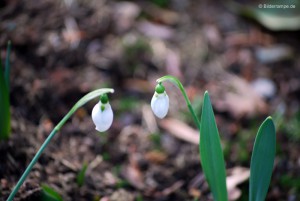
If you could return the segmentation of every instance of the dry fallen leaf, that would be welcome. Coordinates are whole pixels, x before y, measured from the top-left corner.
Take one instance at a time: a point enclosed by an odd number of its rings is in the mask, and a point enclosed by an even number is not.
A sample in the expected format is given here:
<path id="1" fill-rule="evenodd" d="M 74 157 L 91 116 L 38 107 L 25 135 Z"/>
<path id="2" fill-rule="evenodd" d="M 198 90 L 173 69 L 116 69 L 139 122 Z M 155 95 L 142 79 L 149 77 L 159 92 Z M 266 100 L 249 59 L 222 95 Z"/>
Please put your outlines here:
<path id="1" fill-rule="evenodd" d="M 65 27 L 66 27 L 63 31 L 62 35 L 64 39 L 70 46 L 73 49 L 77 48 L 80 42 L 84 35 L 85 34 L 81 31 L 80 31 L 76 21 L 74 18 L 69 17 L 65 19 Z"/>
<path id="2" fill-rule="evenodd" d="M 134 195 L 130 192 L 123 189 L 119 189 L 115 191 L 114 191 L 112 195 L 110 196 L 109 201 L 134 201 Z"/>
<path id="3" fill-rule="evenodd" d="M 143 123 L 146 125 L 147 129 L 151 132 L 149 133 L 156 133 L 158 129 L 155 117 L 151 108 L 149 104 L 146 104 L 142 106 L 142 111 L 143 121 L 144 119 Z"/>
<path id="4" fill-rule="evenodd" d="M 140 79 L 126 79 L 124 84 L 124 88 L 125 88 L 129 90 L 145 93 L 149 93 L 153 92 L 153 86 L 147 81 Z"/>
<path id="5" fill-rule="evenodd" d="M 167 73 L 176 77 L 179 79 L 182 79 L 181 65 L 181 61 L 180 54 L 179 55 L 178 51 L 171 49 L 167 49 L 167 52 L 165 60 L 166 64 L 166 69 Z"/>
<path id="6" fill-rule="evenodd" d="M 167 196 L 181 188 L 184 184 L 184 181 L 180 180 L 176 182 L 169 187 L 164 189 L 162 192 L 162 195 Z"/>
<path id="7" fill-rule="evenodd" d="M 171 10 L 166 9 L 159 7 L 152 3 L 148 3 L 147 1 L 144 1 L 142 5 L 143 9 L 143 12 L 152 17 L 154 22 L 155 21 L 161 22 L 168 25 L 174 25 L 178 23 L 180 19 L 180 17 L 178 13 Z"/>
<path id="8" fill-rule="evenodd" d="M 168 39 L 172 38 L 174 34 L 174 30 L 168 26 L 161 25 L 157 24 L 147 21 L 144 20 L 144 21 L 139 22 L 137 25 L 138 30 L 147 36 L 153 38 L 158 38 L 167 40 Z"/>
<path id="9" fill-rule="evenodd" d="M 154 150 L 152 151 L 150 151 L 145 154 L 145 156 L 146 160 L 147 160 L 153 163 L 157 163 L 157 164 L 165 162 L 167 158 L 167 155 L 164 153 L 160 151 Z"/>
<path id="10" fill-rule="evenodd" d="M 228 191 L 228 200 L 231 201 L 237 200 L 241 195 L 242 194 L 240 189 L 236 188 L 234 188 L 229 190 Z"/>
<path id="11" fill-rule="evenodd" d="M 234 167 L 227 172 L 229 172 L 229 176 L 227 176 L 226 180 L 228 195 L 229 200 L 234 201 L 232 200 L 237 200 L 241 195 L 241 190 L 237 188 L 237 184 L 238 185 L 242 183 L 248 179 L 250 175 L 250 171 L 248 168 L 238 167 Z"/>
<path id="12" fill-rule="evenodd" d="M 180 139 L 193 144 L 199 144 L 199 132 L 183 122 L 179 120 L 170 118 L 167 118 L 160 121 L 159 124 L 162 128 L 166 130 L 171 134 Z"/>
<path id="13" fill-rule="evenodd" d="M 131 164 L 127 166 L 122 170 L 122 175 L 130 184 L 136 188 L 141 190 L 145 188 L 144 179 L 144 177 L 142 173 L 138 167 L 134 165 Z"/>
<path id="14" fill-rule="evenodd" d="M 117 179 L 112 172 L 109 171 L 105 171 L 103 175 L 103 183 L 106 185 L 111 186 L 115 186 L 117 183 Z"/>
<path id="15" fill-rule="evenodd" d="M 120 32 L 123 32 L 127 30 L 131 27 L 133 26 L 135 18 L 140 14 L 140 7 L 136 4 L 132 2 L 122 1 L 124 2 L 119 2 L 114 4 L 113 9 L 113 11 L 116 29 Z"/>
<path id="16" fill-rule="evenodd" d="M 217 89 L 210 94 L 217 95 L 219 96 L 214 99 L 214 106 L 220 111 L 226 111 L 232 114 L 234 117 L 239 118 L 245 116 L 251 117 L 258 113 L 263 113 L 267 111 L 267 105 L 263 99 L 255 92 L 248 82 L 243 79 L 233 75 L 227 74 L 227 76 L 224 76 L 224 80 L 222 80 L 220 84 L 220 88 Z M 221 92 L 218 90 L 222 90 L 225 89 L 225 92 Z"/>
<path id="17" fill-rule="evenodd" d="M 195 198 L 199 199 L 201 196 L 201 191 L 199 189 L 195 188 L 190 188 L 189 191 L 189 195 L 193 197 L 194 198 Z"/>

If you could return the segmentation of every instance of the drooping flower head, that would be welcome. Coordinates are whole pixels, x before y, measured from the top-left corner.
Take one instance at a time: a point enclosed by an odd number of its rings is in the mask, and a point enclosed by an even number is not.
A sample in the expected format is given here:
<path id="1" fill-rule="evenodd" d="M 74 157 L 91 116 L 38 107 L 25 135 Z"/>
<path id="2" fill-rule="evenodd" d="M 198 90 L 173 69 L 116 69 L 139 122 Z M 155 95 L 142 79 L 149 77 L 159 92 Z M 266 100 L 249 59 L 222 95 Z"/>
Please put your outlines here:
<path id="1" fill-rule="evenodd" d="M 151 102 L 151 106 L 152 110 L 157 117 L 162 119 L 163 118 L 167 115 L 169 107 L 169 98 L 165 90 L 165 87 L 160 83 L 156 85 L 155 92 L 152 98 Z"/>
<path id="2" fill-rule="evenodd" d="M 107 94 L 105 94 L 101 96 L 99 101 L 94 107 L 92 111 L 92 119 L 96 127 L 94 128 L 100 132 L 103 132 L 109 129 L 113 121 L 113 112 L 110 104 L 109 103 L 108 97 Z"/>

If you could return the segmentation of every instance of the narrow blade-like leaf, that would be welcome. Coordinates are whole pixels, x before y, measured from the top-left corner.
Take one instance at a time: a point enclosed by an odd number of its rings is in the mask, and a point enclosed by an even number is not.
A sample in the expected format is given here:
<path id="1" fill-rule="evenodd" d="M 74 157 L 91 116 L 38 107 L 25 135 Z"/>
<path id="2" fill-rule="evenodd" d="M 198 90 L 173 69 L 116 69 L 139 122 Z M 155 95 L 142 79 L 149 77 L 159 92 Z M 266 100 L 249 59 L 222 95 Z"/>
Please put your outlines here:
<path id="1" fill-rule="evenodd" d="M 63 201 L 63 200 L 59 193 L 57 192 L 52 188 L 46 185 L 42 185 L 42 190 L 43 190 L 41 198 L 42 201 Z"/>
<path id="2" fill-rule="evenodd" d="M 211 190 L 215 201 L 227 201 L 226 178 L 224 159 L 222 150 L 218 131 L 211 103 L 208 93 L 209 92 L 205 92 L 204 97 L 201 120 L 200 133 L 200 153 L 202 164 L 203 170 Z"/>
<path id="3" fill-rule="evenodd" d="M 0 60 L 0 140 L 4 140 L 9 138 L 10 132 L 10 117 L 9 92 L 6 83 L 4 75 L 3 70 L 1 63 L 1 58 Z"/>
<path id="4" fill-rule="evenodd" d="M 273 167 L 275 156 L 276 140 L 275 127 L 271 117 L 268 117 L 261 125 L 258 131 L 255 141 L 251 160 L 250 173 L 249 197 L 249 201 L 264 201 L 267 193 L 271 178 Z"/>
<path id="5" fill-rule="evenodd" d="M 77 179 L 76 177 L 77 184 L 81 187 L 84 183 L 85 179 L 85 174 L 88 167 L 87 163 L 84 163 L 82 167 L 82 168 L 77 175 Z"/>
<path id="6" fill-rule="evenodd" d="M 11 47 L 11 43 L 10 40 L 7 44 L 6 56 L 5 63 L 5 79 L 8 90 L 9 92 L 10 86 L 10 57 Z"/>

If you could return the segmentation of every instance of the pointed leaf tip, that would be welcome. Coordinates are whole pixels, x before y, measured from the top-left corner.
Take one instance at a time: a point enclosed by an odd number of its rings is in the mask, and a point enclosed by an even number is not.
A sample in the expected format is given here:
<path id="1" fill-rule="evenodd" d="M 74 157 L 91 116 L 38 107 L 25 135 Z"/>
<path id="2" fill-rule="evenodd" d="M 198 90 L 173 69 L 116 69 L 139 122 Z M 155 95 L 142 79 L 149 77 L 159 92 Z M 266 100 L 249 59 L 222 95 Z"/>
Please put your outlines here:
<path id="1" fill-rule="evenodd" d="M 274 127 L 274 123 L 273 120 L 271 116 L 269 116 L 263 121 L 262 125 L 267 124 L 272 124 Z"/>
<path id="2" fill-rule="evenodd" d="M 272 174 L 274 162 L 276 151 L 276 132 L 274 124 L 272 119 L 269 115 L 264 121 L 259 128 L 254 144 L 253 151 L 251 159 L 250 172 L 249 195 L 249 201 L 265 200 L 268 190 Z"/>
<path id="3" fill-rule="evenodd" d="M 226 180 L 225 164 L 221 144 L 218 129 L 216 123 L 214 114 L 208 91 L 205 91 L 203 100 L 201 120 L 200 131 L 200 143 L 199 147 L 200 151 L 200 156 L 202 163 L 202 168 L 213 195 L 215 201 L 216 200 L 223 201 L 227 201 Z"/>
<path id="4" fill-rule="evenodd" d="M 205 91 L 204 94 L 204 98 L 203 96 L 204 101 L 209 101 L 210 103 L 210 97 L 208 91 Z"/>

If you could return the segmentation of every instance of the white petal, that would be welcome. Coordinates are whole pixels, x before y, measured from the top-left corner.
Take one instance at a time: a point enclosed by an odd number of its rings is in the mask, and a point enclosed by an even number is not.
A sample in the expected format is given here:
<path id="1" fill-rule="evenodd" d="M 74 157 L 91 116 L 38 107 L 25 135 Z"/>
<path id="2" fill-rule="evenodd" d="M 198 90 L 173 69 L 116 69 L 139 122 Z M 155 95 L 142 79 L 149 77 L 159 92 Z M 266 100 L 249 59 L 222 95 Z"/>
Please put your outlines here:
<path id="1" fill-rule="evenodd" d="M 166 92 L 159 94 L 155 92 L 152 98 L 151 103 L 151 107 L 154 113 L 157 117 L 162 119 L 163 118 L 167 115 L 169 107 L 169 98 Z"/>
<path id="2" fill-rule="evenodd" d="M 92 119 L 97 128 L 94 128 L 100 132 L 103 132 L 109 129 L 113 121 L 113 112 L 111 107 L 109 103 L 103 104 L 100 102 L 94 106 L 94 107 L 92 111 Z M 102 112 L 101 108 L 102 104 L 104 106 L 104 110 Z"/>

